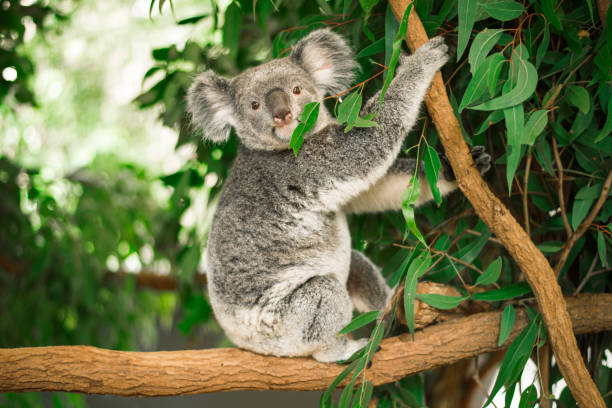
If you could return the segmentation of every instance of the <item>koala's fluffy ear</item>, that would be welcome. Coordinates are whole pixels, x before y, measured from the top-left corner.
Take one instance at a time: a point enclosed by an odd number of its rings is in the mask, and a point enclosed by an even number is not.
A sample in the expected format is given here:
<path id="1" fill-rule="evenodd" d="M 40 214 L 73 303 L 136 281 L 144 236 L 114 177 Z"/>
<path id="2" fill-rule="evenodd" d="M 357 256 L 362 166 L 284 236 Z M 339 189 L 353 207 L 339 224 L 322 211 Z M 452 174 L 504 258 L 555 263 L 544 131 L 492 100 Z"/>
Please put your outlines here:
<path id="1" fill-rule="evenodd" d="M 228 80 L 219 76 L 211 71 L 206 71 L 195 78 L 194 83 L 190 86 L 187 96 L 187 108 L 192 116 L 192 123 L 203 130 L 204 138 L 211 140 L 218 143 L 228 139 L 231 128 L 235 122 L 235 111 L 233 103 L 233 93 Z"/>
<path id="2" fill-rule="evenodd" d="M 335 94 L 347 89 L 355 77 L 355 72 L 359 67 L 353 56 L 352 51 L 344 38 L 328 29 L 321 29 L 311 33 L 296 44 L 290 56 L 291 60 L 310 74 L 320 91 L 324 94 Z"/>

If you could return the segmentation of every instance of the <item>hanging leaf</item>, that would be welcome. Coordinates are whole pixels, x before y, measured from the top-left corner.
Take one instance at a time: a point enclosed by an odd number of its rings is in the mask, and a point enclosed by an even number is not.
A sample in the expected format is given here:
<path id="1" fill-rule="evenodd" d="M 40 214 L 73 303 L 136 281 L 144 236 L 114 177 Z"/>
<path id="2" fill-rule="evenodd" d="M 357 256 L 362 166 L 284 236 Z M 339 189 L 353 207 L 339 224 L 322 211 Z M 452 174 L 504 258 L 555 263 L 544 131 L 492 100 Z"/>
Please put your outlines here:
<path id="1" fill-rule="evenodd" d="M 447 310 L 455 308 L 464 300 L 468 297 L 463 297 L 449 296 L 437 294 L 417 294 L 416 297 L 421 301 L 435 308 L 442 310 Z"/>
<path id="2" fill-rule="evenodd" d="M 480 3 L 480 5 L 486 12 L 491 17 L 500 21 L 507 21 L 512 20 L 520 16 L 525 10 L 522 4 L 512 0 L 488 0 Z"/>
<path id="3" fill-rule="evenodd" d="M 590 95 L 584 87 L 576 86 L 568 86 L 567 89 L 566 98 L 568 102 L 578 108 L 583 114 L 587 114 L 591 107 L 591 102 Z"/>
<path id="4" fill-rule="evenodd" d="M 238 2 L 232 2 L 227 8 L 224 15 L 225 19 L 222 29 L 223 46 L 229 50 L 229 54 L 233 59 L 237 54 L 241 28 L 242 16 L 242 11 Z"/>
<path id="5" fill-rule="evenodd" d="M 525 125 L 523 132 L 523 136 L 520 143 L 532 146 L 537 138 L 542 132 L 545 128 L 548 122 L 548 114 L 547 110 L 544 109 L 535 111 L 531 114 L 529 119 Z"/>
<path id="6" fill-rule="evenodd" d="M 507 350 L 496 380 L 487 400 L 483 406 L 488 406 L 499 391 L 503 385 L 506 387 L 507 392 L 513 393 L 513 386 L 520 377 L 522 371 L 530 356 L 536 341 L 539 329 L 540 316 L 532 320 L 529 324 L 510 345 Z M 510 389 L 512 386 L 512 392 Z"/>
<path id="7" fill-rule="evenodd" d="M 289 146 L 293 150 L 296 158 L 304 140 L 303 136 L 315 126 L 318 117 L 320 102 L 312 102 L 305 105 L 305 106 L 300 118 L 300 122 L 297 126 L 292 134 L 291 140 Z"/>
<path id="8" fill-rule="evenodd" d="M 491 71 L 492 67 L 502 64 L 505 59 L 502 54 L 498 53 L 487 57 L 483 63 L 479 67 L 469 83 L 462 98 L 459 108 L 459 113 L 461 113 L 465 107 L 477 100 L 484 94 L 487 89 L 487 82 L 488 76 Z"/>
<path id="9" fill-rule="evenodd" d="M 379 314 L 379 311 L 370 311 L 361 314 L 355 318 L 339 332 L 340 335 L 344 335 L 348 333 L 364 326 L 372 322 L 376 319 Z"/>
<path id="10" fill-rule="evenodd" d="M 426 176 L 433 196 L 435 202 L 439 205 L 441 202 L 441 195 L 438 186 L 437 186 L 439 171 L 441 164 L 437 153 L 433 147 L 427 144 L 425 151 L 425 155 L 424 159 Z"/>
<path id="11" fill-rule="evenodd" d="M 403 16 L 397 33 L 393 41 L 392 54 L 391 59 L 388 66 L 389 66 L 380 94 L 379 106 L 382 105 L 386 92 L 393 78 L 396 66 L 399 59 L 401 49 L 401 45 L 406 33 L 409 15 L 413 4 L 411 1 L 407 6 Z"/>
<path id="12" fill-rule="evenodd" d="M 334 379 L 327 389 L 322 395 L 319 402 L 319 408 L 332 408 L 332 393 L 342 381 L 354 370 L 359 362 L 359 360 L 354 360 Z"/>
<path id="13" fill-rule="evenodd" d="M 413 339 L 415 330 L 414 323 L 414 303 L 418 279 L 423 276 L 431 264 L 431 257 L 428 251 L 424 251 L 411 263 L 408 269 L 404 285 L 404 307 L 406 322 Z"/>
<path id="14" fill-rule="evenodd" d="M 534 408 L 538 400 L 537 390 L 533 384 L 526 388 L 523 392 L 520 399 L 518 408 Z"/>
<path id="15" fill-rule="evenodd" d="M 503 33 L 503 29 L 486 29 L 477 34 L 473 41 L 468 54 L 468 61 L 470 65 L 470 72 L 474 75 L 481 63 L 483 63 L 489 53 L 495 45 Z"/>
<path id="16" fill-rule="evenodd" d="M 551 24 L 555 28 L 560 31 L 562 30 L 562 26 L 558 16 L 555 11 L 556 5 L 555 7 L 556 0 L 542 0 L 541 4 L 542 8 L 542 11 L 546 18 L 547 22 Z"/>
<path id="17" fill-rule="evenodd" d="M 458 32 L 457 61 L 460 59 L 468 44 L 476 17 L 476 13 L 478 6 L 477 0 L 458 0 L 457 4 L 458 16 L 458 24 L 457 28 Z"/>
<path id="18" fill-rule="evenodd" d="M 481 285 L 488 285 L 493 283 L 497 281 L 501 273 L 502 267 L 502 261 L 501 257 L 497 257 L 494 261 L 491 262 L 484 273 L 478 277 L 474 285 L 476 286 Z"/>
<path id="19" fill-rule="evenodd" d="M 418 178 L 418 169 L 412 178 L 409 186 L 405 190 L 403 194 L 402 208 L 402 212 L 408 228 L 425 246 L 428 246 L 416 224 L 414 213 L 415 205 L 420 193 L 420 188 Z"/>
<path id="20" fill-rule="evenodd" d="M 602 188 L 602 184 L 599 183 L 592 186 L 583 186 L 578 192 L 575 197 L 571 217 L 571 225 L 574 232 L 579 226 L 588 213 L 591 206 L 598 197 Z"/>
<path id="21" fill-rule="evenodd" d="M 506 300 L 521 296 L 526 294 L 530 292 L 531 290 L 528 284 L 524 282 L 520 282 L 506 286 L 502 288 L 485 292 L 478 293 L 474 293 L 472 297 L 477 300 L 488 301 L 497 301 Z"/>
<path id="22" fill-rule="evenodd" d="M 371 382 L 365 381 L 358 387 L 356 392 L 355 399 L 355 403 L 354 408 L 367 408 L 370 401 L 373 393 L 373 386 Z"/>
<path id="23" fill-rule="evenodd" d="M 514 307 L 509 303 L 505 308 L 502 314 L 500 322 L 500 328 L 498 344 L 500 347 L 504 344 L 511 332 L 514 324 L 515 318 L 515 312 Z"/>
<path id="24" fill-rule="evenodd" d="M 598 252 L 602 266 L 605 268 L 608 266 L 607 257 L 607 248 L 604 235 L 601 231 L 598 231 L 597 236 L 597 244 Z"/>
<path id="25" fill-rule="evenodd" d="M 516 81 L 514 81 L 514 87 L 506 93 L 499 97 L 493 99 L 471 108 L 475 110 L 493 110 L 502 109 L 516 105 L 524 101 L 532 95 L 535 90 L 538 79 L 537 71 L 531 63 L 520 56 L 518 52 L 514 51 L 512 58 L 512 63 L 518 70 Z"/>
<path id="26" fill-rule="evenodd" d="M 385 47 L 385 39 L 381 38 L 360 51 L 357 55 L 356 58 L 362 58 L 374 55 L 384 51 Z"/>
<path id="27" fill-rule="evenodd" d="M 511 192 L 513 179 L 521 159 L 521 138 L 523 134 L 524 124 L 524 113 L 522 105 L 518 105 L 504 109 L 504 114 L 507 132 L 507 144 L 508 148 L 506 177 L 509 192 Z"/>

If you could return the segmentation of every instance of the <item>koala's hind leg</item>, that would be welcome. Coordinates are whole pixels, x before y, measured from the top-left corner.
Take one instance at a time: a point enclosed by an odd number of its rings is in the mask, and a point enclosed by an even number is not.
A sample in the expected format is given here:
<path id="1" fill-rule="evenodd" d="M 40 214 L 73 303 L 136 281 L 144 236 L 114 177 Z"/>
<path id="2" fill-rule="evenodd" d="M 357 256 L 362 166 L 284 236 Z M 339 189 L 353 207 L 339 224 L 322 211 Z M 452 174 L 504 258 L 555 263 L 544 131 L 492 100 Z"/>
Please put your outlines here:
<path id="1" fill-rule="evenodd" d="M 346 288 L 336 278 L 329 276 L 315 276 L 296 288 L 287 298 L 289 305 L 285 319 L 290 319 L 289 325 L 297 329 L 294 338 L 289 340 L 308 346 L 312 346 L 314 358 L 322 362 L 331 362 L 348 359 L 353 353 L 361 348 L 367 343 L 367 339 L 357 340 L 351 340 L 344 336 L 338 336 L 338 332 L 352 319 L 352 306 Z"/>
<path id="2" fill-rule="evenodd" d="M 358 311 L 363 312 L 374 310 L 380 310 L 384 308 L 390 298 L 391 292 L 379 270 L 365 255 L 353 249 L 351 255 L 351 261 L 347 287 L 352 304 Z"/>

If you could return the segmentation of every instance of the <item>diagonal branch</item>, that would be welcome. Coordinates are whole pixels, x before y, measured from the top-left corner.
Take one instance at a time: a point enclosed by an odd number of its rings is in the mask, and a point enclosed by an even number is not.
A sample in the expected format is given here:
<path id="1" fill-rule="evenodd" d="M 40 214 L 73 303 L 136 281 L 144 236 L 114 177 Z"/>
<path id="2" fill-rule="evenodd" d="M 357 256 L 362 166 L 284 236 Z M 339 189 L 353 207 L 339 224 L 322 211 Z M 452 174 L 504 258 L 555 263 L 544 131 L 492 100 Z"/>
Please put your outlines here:
<path id="1" fill-rule="evenodd" d="M 321 363 L 309 358 L 281 358 L 261 355 L 237 349 L 214 349 L 159 352 L 133 352 L 109 350 L 86 346 L 55 346 L 27 348 L 0 349 L 0 392 L 60 391 L 129 396 L 168 396 L 239 390 L 321 390 L 326 388 L 346 366 Z M 375 354 L 372 367 L 367 370 L 367 379 L 376 385 L 392 382 L 409 375 L 449 364 L 499 349 L 497 345 L 501 312 L 486 312 L 438 324 L 417 332 L 414 343 L 409 334 L 383 340 L 380 351 Z M 590 333 L 612 329 L 612 294 L 584 295 L 566 299 L 576 333 Z M 529 323 L 522 309 L 517 315 L 510 341 Z"/>
<path id="2" fill-rule="evenodd" d="M 555 266 L 555 272 L 558 276 L 566 262 L 570 252 L 574 245 L 578 240 L 586 231 L 588 229 L 606 201 L 612 184 L 612 171 L 611 169 L 604 183 L 600 196 L 590 212 L 580 225 L 575 232 L 570 235 L 566 243 L 564 244 L 558 260 Z"/>
<path id="3" fill-rule="evenodd" d="M 580 354 L 562 293 L 556 279 L 556 275 L 546 259 L 501 201 L 493 194 L 477 170 L 462 135 L 460 127 L 448 99 L 441 74 L 438 72 L 425 99 L 426 105 L 439 134 L 440 138 L 461 190 L 471 203 L 479 216 L 500 240 L 519 266 L 533 290 L 547 328 L 552 348 L 561 372 L 578 404 L 585 407 L 605 407 L 603 399 L 588 372 Z M 413 11 L 409 17 L 406 38 L 407 45 L 413 52 L 428 41 L 424 28 L 417 14 Z M 402 16 L 410 0 L 390 0 L 389 3 L 398 21 Z"/>

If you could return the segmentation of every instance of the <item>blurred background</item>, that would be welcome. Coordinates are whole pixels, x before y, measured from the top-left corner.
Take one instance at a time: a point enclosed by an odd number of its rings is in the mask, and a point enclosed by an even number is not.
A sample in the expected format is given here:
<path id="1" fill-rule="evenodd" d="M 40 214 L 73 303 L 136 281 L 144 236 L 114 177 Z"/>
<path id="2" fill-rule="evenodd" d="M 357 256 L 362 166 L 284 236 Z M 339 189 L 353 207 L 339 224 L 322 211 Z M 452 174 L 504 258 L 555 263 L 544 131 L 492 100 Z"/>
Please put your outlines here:
<path id="1" fill-rule="evenodd" d="M 165 350 L 231 346 L 215 322 L 205 292 L 201 259 L 217 196 L 236 153 L 237 137 L 220 146 L 204 143 L 192 130 L 185 114 L 185 93 L 195 74 L 209 68 L 229 77 L 251 66 L 284 55 L 296 41 L 315 28 L 328 27 L 346 36 L 357 54 L 366 96 L 380 89 L 385 74 L 369 79 L 389 63 L 398 25 L 384 1 L 299 1 L 109 0 L 1 0 L 0 5 L 0 347 L 84 344 L 122 350 Z M 494 49 L 510 60 L 512 51 L 523 40 L 538 68 L 538 90 L 525 104 L 528 113 L 542 106 L 557 113 L 528 143 L 518 145 L 519 157 L 510 177 L 506 177 L 509 150 L 503 114 L 464 110 L 460 117 L 467 142 L 486 146 L 497 166 L 486 176 L 498 196 L 522 219 L 524 191 L 530 191 L 527 215 L 534 241 L 550 257 L 563 246 L 563 225 L 559 217 L 551 143 L 558 140 L 567 177 L 566 194 L 570 204 L 581 190 L 579 207 L 568 208 L 573 228 L 580 224 L 601 186 L 612 152 L 606 115 L 610 110 L 610 56 L 600 18 L 592 1 L 567 1 L 552 10 L 558 21 L 551 25 L 540 15 L 550 14 L 546 1 L 507 2 L 510 15 L 487 7 L 492 1 L 479 2 L 474 33 L 489 27 L 503 30 Z M 473 265 L 481 273 L 496 256 L 504 261 L 499 285 L 522 281 L 522 275 L 461 194 L 453 194 L 438 207 L 433 204 L 418 210 L 419 228 L 436 249 Z M 141 399 L 54 393 L 0 394 L 1 407 L 106 407 L 227 405 L 316 406 L 321 393 L 240 392 L 188 397 Z M 399 212 L 350 217 L 354 247 L 367 253 L 392 278 L 416 241 Z M 568 291 L 610 292 L 608 257 L 611 245 L 609 221 L 612 205 L 606 205 L 590 230 L 571 254 L 562 274 L 562 286 Z M 374 392 L 391 406 L 422 406 L 445 373 L 439 370 L 406 382 L 389 385 Z M 417 1 L 416 7 L 430 36 L 442 34 L 456 53 L 458 16 L 456 1 Z M 610 382 L 610 336 L 594 335 L 580 338 L 592 367 L 605 390 Z M 444 68 L 452 102 L 457 107 L 472 78 L 465 54 Z M 454 284 L 475 280 L 474 269 L 455 269 L 446 259 L 427 279 Z M 416 129 L 407 136 L 406 147 L 414 146 L 424 135 L 432 146 L 439 146 L 437 133 L 424 113 Z M 554 365 L 550 375 L 557 406 L 572 406 L 572 398 Z M 534 384 L 539 391 L 536 365 L 530 360 L 522 378 L 523 390 Z M 492 82 L 491 97 L 514 75 L 508 63 Z M 465 104 L 471 105 L 488 97 L 485 88 Z M 503 394 L 496 403 L 504 406 Z M 408 249 L 392 244 L 404 242 Z"/>

